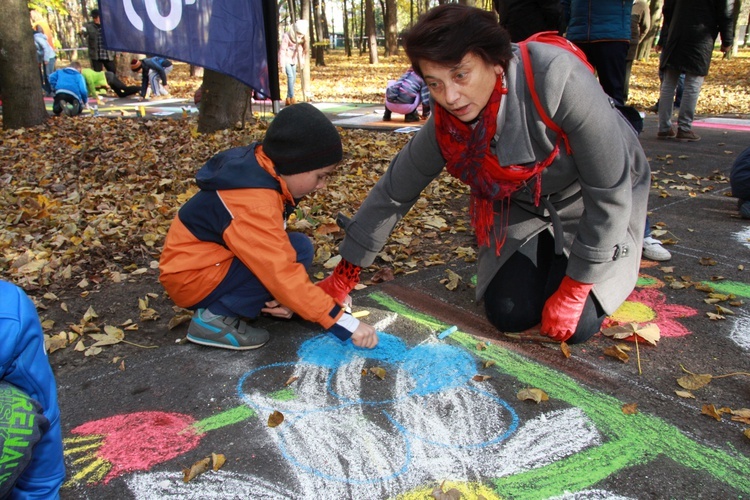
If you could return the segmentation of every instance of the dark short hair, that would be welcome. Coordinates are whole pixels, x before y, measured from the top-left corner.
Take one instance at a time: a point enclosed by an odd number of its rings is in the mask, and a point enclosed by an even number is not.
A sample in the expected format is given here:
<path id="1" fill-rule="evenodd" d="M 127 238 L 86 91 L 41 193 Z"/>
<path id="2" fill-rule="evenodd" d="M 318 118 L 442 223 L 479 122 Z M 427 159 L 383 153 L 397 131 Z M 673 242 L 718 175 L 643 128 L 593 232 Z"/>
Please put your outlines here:
<path id="1" fill-rule="evenodd" d="M 418 62 L 425 60 L 448 66 L 452 66 L 459 63 L 467 53 L 472 52 L 489 64 L 499 64 L 506 70 L 512 55 L 510 36 L 506 30 L 500 26 L 494 13 L 477 8 L 459 4 L 444 4 L 431 9 L 420 17 L 417 23 L 405 34 L 404 43 L 406 52 L 416 72 L 423 76 Z"/>
<path id="2" fill-rule="evenodd" d="M 98 17 L 100 17 L 100 13 L 99 9 L 92 9 L 90 12 L 91 17 L 92 19 Z"/>

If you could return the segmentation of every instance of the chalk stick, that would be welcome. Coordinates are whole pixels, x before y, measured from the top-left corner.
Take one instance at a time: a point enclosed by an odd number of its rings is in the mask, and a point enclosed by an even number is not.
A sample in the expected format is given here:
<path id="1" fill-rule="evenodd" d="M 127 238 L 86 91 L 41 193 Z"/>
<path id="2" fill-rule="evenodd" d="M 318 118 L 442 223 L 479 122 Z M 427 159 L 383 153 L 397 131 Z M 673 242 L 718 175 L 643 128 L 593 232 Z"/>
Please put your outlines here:
<path id="1" fill-rule="evenodd" d="M 443 339 L 447 337 L 453 333 L 457 331 L 457 326 L 454 325 L 438 334 L 438 339 Z"/>
<path id="2" fill-rule="evenodd" d="M 351 314 L 355 318 L 361 318 L 366 316 L 370 314 L 369 311 L 365 310 L 361 310 L 363 311 L 357 311 Z"/>

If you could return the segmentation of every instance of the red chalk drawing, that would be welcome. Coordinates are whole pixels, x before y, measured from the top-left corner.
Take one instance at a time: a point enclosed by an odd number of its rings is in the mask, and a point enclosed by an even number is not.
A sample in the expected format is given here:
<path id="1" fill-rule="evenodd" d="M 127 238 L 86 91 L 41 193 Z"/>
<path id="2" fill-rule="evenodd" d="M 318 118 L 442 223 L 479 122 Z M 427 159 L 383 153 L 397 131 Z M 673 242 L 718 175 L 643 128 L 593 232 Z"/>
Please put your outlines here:
<path id="1" fill-rule="evenodd" d="M 114 416 L 86 423 L 73 429 L 71 433 L 79 436 L 91 438 L 87 446 L 83 440 L 76 443 L 94 452 L 88 456 L 91 462 L 87 472 L 96 479 L 103 477 L 104 484 L 116 477 L 129 472 L 150 470 L 154 465 L 168 461 L 195 448 L 204 434 L 194 429 L 195 418 L 183 414 L 153 411 Z"/>
<path id="2" fill-rule="evenodd" d="M 662 336 L 669 337 L 679 337 L 692 333 L 676 319 L 698 315 L 698 311 L 688 306 L 668 304 L 665 295 L 655 288 L 635 289 L 619 309 L 605 320 L 602 328 L 631 322 L 644 323 L 654 323 L 659 326 Z"/>

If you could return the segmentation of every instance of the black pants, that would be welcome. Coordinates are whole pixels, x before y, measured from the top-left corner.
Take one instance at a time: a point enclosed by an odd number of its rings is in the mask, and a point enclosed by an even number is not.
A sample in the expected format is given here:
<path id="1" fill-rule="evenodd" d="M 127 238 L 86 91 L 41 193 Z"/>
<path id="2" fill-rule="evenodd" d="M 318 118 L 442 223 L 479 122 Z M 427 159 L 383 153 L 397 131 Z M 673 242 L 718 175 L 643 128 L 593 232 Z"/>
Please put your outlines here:
<path id="1" fill-rule="evenodd" d="M 140 88 L 139 86 L 129 86 L 125 85 L 122 81 L 118 79 L 114 73 L 110 71 L 106 71 L 105 76 L 108 84 L 111 89 L 121 98 L 130 96 L 139 92 Z"/>
<path id="2" fill-rule="evenodd" d="M 595 69 L 600 83 L 604 91 L 620 105 L 625 104 L 625 87 L 626 61 L 629 42 L 623 41 L 581 42 L 575 42 L 585 54 L 589 62 Z"/>
<path id="3" fill-rule="evenodd" d="M 63 103 L 69 103 L 74 106 L 72 116 L 80 114 L 82 110 L 82 106 L 80 101 L 77 98 L 70 94 L 60 92 L 55 94 L 53 104 L 53 113 L 56 115 L 60 115 L 63 110 Z"/>
<path id="4" fill-rule="evenodd" d="M 486 313 L 490 322 L 502 332 L 521 332 L 540 324 L 544 305 L 546 301 L 558 288 L 565 274 L 568 260 L 564 255 L 554 255 L 554 240 L 548 231 L 544 231 L 524 245 L 507 260 L 494 277 L 484 295 Z M 572 344 L 584 342 L 599 331 L 606 315 L 593 295 L 589 294 L 575 333 L 567 342 Z"/>
<path id="5" fill-rule="evenodd" d="M 116 68 L 115 61 L 111 60 L 90 59 L 91 65 L 93 70 L 98 72 L 103 70 L 103 68 L 111 72 L 116 74 Z"/>

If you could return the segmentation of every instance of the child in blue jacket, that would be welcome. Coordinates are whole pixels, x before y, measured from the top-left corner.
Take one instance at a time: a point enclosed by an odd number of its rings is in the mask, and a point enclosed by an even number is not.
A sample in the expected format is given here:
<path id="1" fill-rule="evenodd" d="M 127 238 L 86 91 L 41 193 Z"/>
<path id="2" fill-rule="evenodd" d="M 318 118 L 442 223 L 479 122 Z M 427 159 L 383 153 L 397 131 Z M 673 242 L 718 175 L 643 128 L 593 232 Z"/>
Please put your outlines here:
<path id="1" fill-rule="evenodd" d="M 50 84 L 54 92 L 53 114 L 59 115 L 63 112 L 69 116 L 74 116 L 80 114 L 84 106 L 87 106 L 88 100 L 88 91 L 85 80 L 81 73 L 81 64 L 77 62 L 72 62 L 69 67 L 58 70 L 51 74 L 49 77 Z"/>
<path id="2" fill-rule="evenodd" d="M 41 326 L 34 304 L 20 288 L 8 282 L 0 281 L 0 498 L 25 499 L 57 499 L 65 476 L 61 427 L 55 380 L 46 354 Z"/>
<path id="3" fill-rule="evenodd" d="M 131 70 L 134 72 L 142 71 L 142 81 L 140 95 L 142 98 L 146 98 L 148 89 L 150 83 L 151 91 L 154 97 L 169 95 L 167 80 L 167 74 L 173 70 L 173 63 L 169 60 L 163 57 L 156 56 L 140 60 L 131 59 Z"/>

